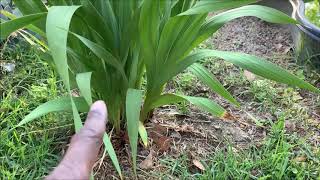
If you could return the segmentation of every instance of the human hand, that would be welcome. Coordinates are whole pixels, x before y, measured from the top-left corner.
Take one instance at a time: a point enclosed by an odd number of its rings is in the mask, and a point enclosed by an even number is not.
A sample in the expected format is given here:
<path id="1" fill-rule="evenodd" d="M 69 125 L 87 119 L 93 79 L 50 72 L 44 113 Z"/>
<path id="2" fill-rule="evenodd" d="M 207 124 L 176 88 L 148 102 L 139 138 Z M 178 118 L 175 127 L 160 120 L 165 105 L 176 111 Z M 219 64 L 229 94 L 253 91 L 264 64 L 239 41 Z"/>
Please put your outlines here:
<path id="1" fill-rule="evenodd" d="M 83 128 L 77 133 L 73 136 L 71 140 L 70 145 L 63 159 L 55 169 L 46 178 L 46 180 L 51 180 L 56 179 L 60 180 L 71 179 L 89 179 L 90 174 L 93 166 L 97 158 L 100 148 L 102 144 L 102 139 L 106 128 L 107 116 L 107 109 L 105 103 L 102 101 L 96 101 L 91 107 L 86 120 Z"/>

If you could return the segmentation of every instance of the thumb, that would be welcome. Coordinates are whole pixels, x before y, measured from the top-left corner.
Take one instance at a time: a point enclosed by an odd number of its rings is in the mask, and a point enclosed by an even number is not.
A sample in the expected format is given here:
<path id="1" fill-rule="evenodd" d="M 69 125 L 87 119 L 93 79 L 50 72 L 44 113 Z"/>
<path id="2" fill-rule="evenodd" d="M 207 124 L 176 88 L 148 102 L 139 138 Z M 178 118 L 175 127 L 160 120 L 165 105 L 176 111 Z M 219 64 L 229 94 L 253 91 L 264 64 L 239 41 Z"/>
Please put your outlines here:
<path id="1" fill-rule="evenodd" d="M 86 136 L 89 138 L 97 139 L 101 139 L 102 138 L 105 131 L 106 130 L 105 127 L 107 119 L 107 109 L 105 103 L 102 101 L 96 101 L 91 107 L 86 120 L 84 126 L 80 131 L 79 134 L 81 134 L 81 136 Z"/>
<path id="2" fill-rule="evenodd" d="M 68 150 L 65 159 L 68 155 L 77 157 L 81 156 L 81 163 L 85 164 L 92 167 L 98 155 L 100 148 L 102 144 L 102 139 L 106 129 L 107 113 L 107 109 L 105 103 L 102 101 L 96 101 L 91 107 L 84 125 L 82 129 L 78 133 L 74 135 L 71 141 L 70 146 Z"/>
<path id="3" fill-rule="evenodd" d="M 63 159 L 58 166 L 50 175 L 47 179 L 87 179 L 97 158 L 102 142 L 103 135 L 105 131 L 105 127 L 107 119 L 107 109 L 105 103 L 102 101 L 96 101 L 91 107 L 84 125 L 82 129 L 78 133 L 73 136 L 71 140 L 70 145 Z"/>

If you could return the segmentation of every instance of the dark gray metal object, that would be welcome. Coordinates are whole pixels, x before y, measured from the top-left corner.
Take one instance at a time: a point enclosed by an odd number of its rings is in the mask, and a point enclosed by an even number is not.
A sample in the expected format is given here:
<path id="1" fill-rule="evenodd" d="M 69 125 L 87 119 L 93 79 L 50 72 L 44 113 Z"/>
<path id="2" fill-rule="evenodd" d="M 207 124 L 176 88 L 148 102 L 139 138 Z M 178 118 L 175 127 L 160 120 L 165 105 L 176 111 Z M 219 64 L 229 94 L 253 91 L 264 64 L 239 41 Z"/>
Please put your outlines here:
<path id="1" fill-rule="evenodd" d="M 283 12 L 297 20 L 302 24 L 298 25 L 289 25 L 292 33 L 292 37 L 294 42 L 296 58 L 298 63 L 303 65 L 307 64 L 316 69 L 320 70 L 320 28 L 311 23 L 305 16 L 305 5 L 304 1 L 300 0 L 262 0 L 257 4 L 263 5 L 277 9 Z"/>
<path id="2" fill-rule="evenodd" d="M 306 64 L 310 65 L 320 71 L 320 27 L 318 27 L 310 22 L 305 16 L 305 5 L 303 1 L 301 0 L 291 0 L 292 5 L 294 8 L 292 15 L 292 17 L 298 20 L 301 24 L 301 25 L 294 26 L 292 29 L 292 33 L 295 46 L 296 56 L 297 54 L 297 59 L 300 64 Z"/>

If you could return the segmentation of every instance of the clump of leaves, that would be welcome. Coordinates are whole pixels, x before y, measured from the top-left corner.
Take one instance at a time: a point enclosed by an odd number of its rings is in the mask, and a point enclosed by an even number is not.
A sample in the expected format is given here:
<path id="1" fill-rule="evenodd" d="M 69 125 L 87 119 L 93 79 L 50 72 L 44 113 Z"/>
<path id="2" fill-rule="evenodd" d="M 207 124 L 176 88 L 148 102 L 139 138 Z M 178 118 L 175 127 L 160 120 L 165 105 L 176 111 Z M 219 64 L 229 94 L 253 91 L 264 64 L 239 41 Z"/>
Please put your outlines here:
<path id="1" fill-rule="evenodd" d="M 73 111 L 75 128 L 78 132 L 82 125 L 79 112 L 86 112 L 94 100 L 101 99 L 107 102 L 110 121 L 117 132 L 126 127 L 129 135 L 134 169 L 136 165 L 137 144 L 138 132 L 142 138 L 143 142 L 147 143 L 146 131 L 143 125 L 155 108 L 163 105 L 187 101 L 210 113 L 215 116 L 222 118 L 228 115 L 225 109 L 208 98 L 162 93 L 167 82 L 189 67 L 192 73 L 215 92 L 233 104 L 239 106 L 238 102 L 232 96 L 208 70 L 199 63 L 202 59 L 210 57 L 218 57 L 251 72 L 266 78 L 320 93 L 318 89 L 294 76 L 285 70 L 263 59 L 246 54 L 204 49 L 193 51 L 199 44 L 208 38 L 228 21 L 244 16 L 255 16 L 272 23 L 289 23 L 296 24 L 297 22 L 279 11 L 266 7 L 255 5 L 247 5 L 255 2 L 255 0 L 198 1 L 192 0 L 169 0 L 165 1 L 157 0 L 100 0 L 92 1 L 88 0 L 50 1 L 50 9 L 39 0 L 22 1 L 16 0 L 15 4 L 25 16 L 1 23 L 1 39 L 5 38 L 12 32 L 20 28 L 26 27 L 41 35 L 45 33 L 49 49 L 46 57 L 53 60 L 56 68 L 70 95 L 44 104 L 40 106 L 29 114 L 19 125 L 20 126 L 38 117 L 50 112 L 61 111 Z M 121 173 L 119 164 L 109 138 L 105 134 L 104 141 L 107 150 L 120 175 Z M 71 91 L 78 88 L 81 97 L 73 97 Z M 208 18 L 208 12 L 221 12 L 221 10 L 227 10 L 212 17 Z M 141 85 L 144 78 L 147 83 L 144 89 Z"/>

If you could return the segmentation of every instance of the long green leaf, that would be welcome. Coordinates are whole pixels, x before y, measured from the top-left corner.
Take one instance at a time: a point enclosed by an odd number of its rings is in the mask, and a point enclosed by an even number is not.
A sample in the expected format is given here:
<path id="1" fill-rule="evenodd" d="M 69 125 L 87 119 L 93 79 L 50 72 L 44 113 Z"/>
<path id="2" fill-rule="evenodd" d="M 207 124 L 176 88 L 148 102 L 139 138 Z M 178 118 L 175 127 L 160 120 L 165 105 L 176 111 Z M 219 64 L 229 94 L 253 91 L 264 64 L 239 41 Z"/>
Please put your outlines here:
<path id="1" fill-rule="evenodd" d="M 104 145 L 108 154 L 114 165 L 121 179 L 123 179 L 122 175 L 121 170 L 118 159 L 112 144 L 109 137 L 106 133 L 104 133 L 103 140 Z"/>
<path id="2" fill-rule="evenodd" d="M 43 0 L 14 0 L 14 3 L 15 5 L 24 16 L 30 15 L 31 14 L 40 13 L 44 13 L 48 11 L 46 6 L 45 5 L 42 1 Z M 38 28 L 42 31 L 44 32 L 45 30 L 45 19 L 41 19 L 40 21 L 34 23 L 34 26 Z"/>
<path id="3" fill-rule="evenodd" d="M 54 6 L 49 9 L 46 26 L 47 32 L 48 43 L 55 63 L 58 71 L 66 86 L 71 96 L 68 67 L 67 56 L 67 39 L 69 31 L 69 27 L 72 17 L 75 12 L 80 6 Z M 77 108 L 73 102 L 73 99 L 70 95 L 71 101 L 72 109 L 74 118 L 74 122 L 76 131 L 78 131 L 82 125 L 80 117 Z M 121 177 L 121 173 L 118 161 L 114 157 L 113 152 L 110 148 L 110 144 L 105 144 L 107 149 L 108 153 L 111 153 L 112 161 L 118 172 Z"/>
<path id="4" fill-rule="evenodd" d="M 70 99 L 70 97 L 62 97 L 60 98 L 55 100 L 49 101 L 39 106 L 35 109 L 22 120 L 17 126 L 21 126 L 35 119 L 52 112 L 67 111 L 72 111 L 72 107 Z M 80 112 L 88 112 L 89 108 L 89 107 L 84 98 L 80 97 L 73 97 L 75 104 Z"/>
<path id="5" fill-rule="evenodd" d="M 194 63 L 190 68 L 193 73 L 203 82 L 207 85 L 215 92 L 237 106 L 241 106 L 240 105 L 233 97 L 224 87 L 214 76 L 213 74 L 209 72 L 206 68 L 201 65 L 197 63 Z"/>
<path id="6" fill-rule="evenodd" d="M 38 14 L 33 14 L 25 16 L 8 21 L 1 23 L 0 26 L 1 32 L 0 30 L 1 35 L 0 37 L 1 39 L 5 39 L 8 36 L 13 32 L 19 29 L 23 28 L 28 25 L 36 22 L 41 19 L 46 17 L 47 13 L 36 13 Z"/>
<path id="7" fill-rule="evenodd" d="M 80 116 L 79 111 L 77 108 L 77 107 L 72 96 L 70 96 L 72 108 L 72 111 L 74 120 L 74 124 L 76 133 L 80 131 L 80 130 L 83 126 Z"/>
<path id="8" fill-rule="evenodd" d="M 26 28 L 38 34 L 44 38 L 46 36 L 45 32 L 40 29 L 37 27 L 31 24 L 29 25 L 27 25 Z M 4 10 L 0 10 L 0 13 L 12 20 L 17 18 L 17 16 L 9 12 Z"/>
<path id="9" fill-rule="evenodd" d="M 152 109 L 159 107 L 163 105 L 177 103 L 185 101 L 188 101 L 201 109 L 206 111 L 210 113 L 215 116 L 219 117 L 223 117 L 224 116 L 226 112 L 223 107 L 222 107 L 208 98 L 198 97 L 189 96 L 173 94 L 164 94 L 154 99 L 152 103 L 149 106 L 145 107 L 147 112 L 151 110 Z"/>
<path id="10" fill-rule="evenodd" d="M 139 123 L 139 130 L 138 128 L 139 134 L 144 145 L 146 148 L 148 145 L 148 136 L 147 131 L 144 125 L 140 120 Z"/>
<path id="11" fill-rule="evenodd" d="M 105 62 L 114 67 L 120 72 L 123 77 L 125 81 L 128 81 L 123 68 L 122 67 L 121 63 L 109 52 L 105 49 L 96 43 L 93 42 L 88 39 L 85 38 L 77 34 L 73 33 L 70 34 L 72 34 L 76 37 L 82 42 L 98 57 L 104 60 Z"/>
<path id="12" fill-rule="evenodd" d="M 142 101 L 143 96 L 142 95 L 142 91 L 134 89 L 128 89 L 127 93 L 126 102 L 126 109 L 127 125 L 127 129 L 130 142 L 131 151 L 133 166 L 133 168 L 136 175 L 136 164 L 137 148 L 138 136 L 138 132 L 140 117 L 140 112 Z"/>
<path id="13" fill-rule="evenodd" d="M 238 8 L 232 9 L 214 16 L 208 20 L 205 24 L 203 24 L 199 33 L 199 37 L 195 40 L 190 48 L 191 49 L 195 48 L 196 46 L 208 38 L 215 32 L 225 24 L 225 23 L 237 18 L 247 16 L 252 16 L 257 17 L 263 20 L 271 23 L 290 24 L 299 24 L 299 22 L 293 19 L 284 13 L 275 9 L 263 6 L 257 5 L 247 5 L 249 6 L 245 6 Z"/>
<path id="14" fill-rule="evenodd" d="M 144 104 L 144 110 L 145 112 L 149 112 L 151 110 L 159 107 L 164 105 L 178 103 L 185 101 L 185 99 L 184 98 L 174 94 L 164 94 L 160 96 L 153 99 L 151 104 Z"/>
<path id="15" fill-rule="evenodd" d="M 49 9 L 47 18 L 46 29 L 48 44 L 59 74 L 61 77 L 68 90 L 70 90 L 69 75 L 68 69 L 67 54 L 67 43 L 68 31 L 72 16 L 75 12 L 80 6 L 54 6 Z"/>
<path id="16" fill-rule="evenodd" d="M 92 72 L 85 72 L 87 73 L 83 73 L 77 74 L 76 79 L 78 85 L 79 91 L 80 89 L 81 94 L 85 99 L 87 101 L 88 105 L 91 105 L 92 103 L 91 86 L 91 78 Z"/>
<path id="17" fill-rule="evenodd" d="M 201 109 L 210 113 L 215 116 L 216 116 L 220 118 L 224 117 L 226 113 L 225 109 L 223 108 L 219 105 L 211 100 L 207 98 L 200 97 L 184 96 L 183 96 L 179 95 L 188 101 Z"/>
<path id="18" fill-rule="evenodd" d="M 15 5 L 18 7 L 19 11 L 21 11 L 23 15 L 27 15 L 32 14 L 36 12 L 36 13 L 45 12 L 48 10 L 42 1 L 43 0 L 14 0 Z"/>
<path id="19" fill-rule="evenodd" d="M 70 95 L 71 102 L 74 119 L 74 123 L 76 132 L 78 132 L 82 126 L 82 124 L 79 113 L 73 101 L 71 94 L 71 90 L 69 73 L 67 57 L 67 46 L 68 30 L 73 16 L 75 12 L 81 6 L 54 6 L 49 9 L 46 24 L 46 30 L 48 42 L 49 47 L 58 72 L 62 79 Z"/>
<path id="20" fill-rule="evenodd" d="M 208 1 L 199 1 L 191 8 L 184 12 L 178 15 L 189 15 L 206 13 L 210 12 L 214 12 L 216 11 L 229 9 L 238 7 L 252 3 L 256 2 L 258 0 L 212 0 Z"/>
<path id="21" fill-rule="evenodd" d="M 286 70 L 276 65 L 261 58 L 254 56 L 242 53 L 229 52 L 225 51 L 209 50 L 200 50 L 196 53 L 198 59 L 203 58 L 215 56 L 223 59 L 240 67 L 265 78 L 286 84 L 299 87 L 300 88 L 309 90 L 320 94 L 320 90 L 316 88 L 310 84 L 302 80 L 290 73 Z"/>
<path id="22" fill-rule="evenodd" d="M 155 74 L 159 71 L 158 68 L 156 58 L 156 54 L 158 46 L 159 30 L 160 17 L 159 16 L 159 9 L 160 2 L 158 1 L 148 0 L 144 0 L 142 4 L 139 23 L 139 34 L 141 46 L 141 50 L 143 54 L 144 59 L 146 66 L 146 70 L 148 81 L 148 82 L 147 86 L 150 88 L 155 79 L 154 74 Z"/>

